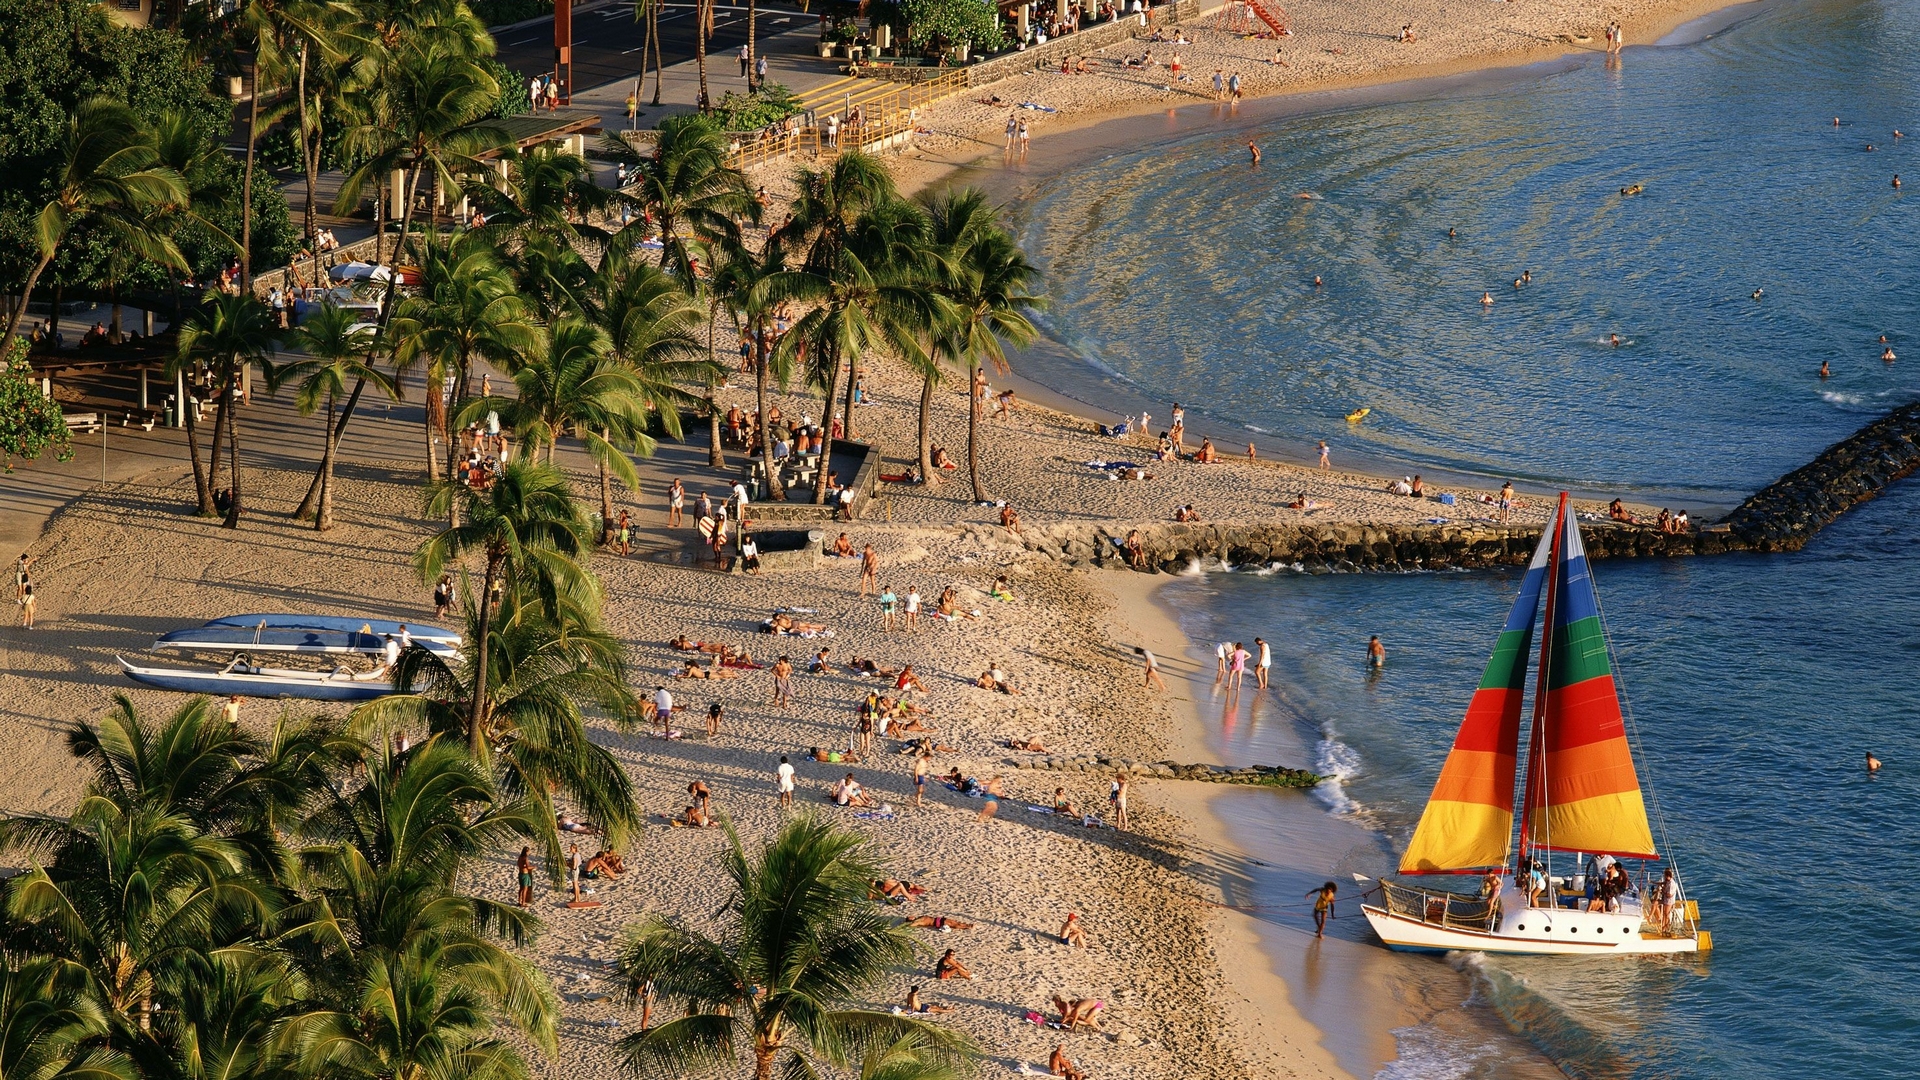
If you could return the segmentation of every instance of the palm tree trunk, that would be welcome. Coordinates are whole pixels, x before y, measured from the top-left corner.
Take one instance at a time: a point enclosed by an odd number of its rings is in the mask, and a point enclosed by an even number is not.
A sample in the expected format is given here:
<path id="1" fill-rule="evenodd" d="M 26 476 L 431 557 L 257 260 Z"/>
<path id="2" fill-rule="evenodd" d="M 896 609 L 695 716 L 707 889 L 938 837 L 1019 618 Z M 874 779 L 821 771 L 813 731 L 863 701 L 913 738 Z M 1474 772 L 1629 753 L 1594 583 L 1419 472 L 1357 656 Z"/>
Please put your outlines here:
<path id="1" fill-rule="evenodd" d="M 488 656 L 490 644 L 492 597 L 493 587 L 502 557 L 489 552 L 483 579 L 482 593 L 478 600 L 480 608 L 477 649 L 469 716 L 469 736 L 471 753 L 477 761 L 486 761 L 488 748 L 485 734 L 486 710 L 488 695 Z"/>
<path id="2" fill-rule="evenodd" d="M 329 392 L 327 398 L 327 423 L 325 445 L 320 470 L 320 487 L 319 506 L 314 525 L 315 531 L 325 531 L 332 527 L 332 504 L 333 498 L 332 479 L 340 427 L 344 427 L 344 416 L 340 425 L 335 424 L 335 404 L 333 394 Z M 350 400 L 347 407 L 351 411 L 352 405 Z"/>
<path id="3" fill-rule="evenodd" d="M 430 481 L 438 481 L 442 479 L 440 456 L 435 444 L 444 429 L 445 402 L 443 397 L 444 373 L 437 362 L 430 362 L 426 372 L 426 386 L 425 417 L 427 453 Z"/>
<path id="4" fill-rule="evenodd" d="M 755 1047 L 755 1080 L 772 1080 L 774 1073 L 774 1064 L 777 1048 L 767 1047 Z"/>
<path id="5" fill-rule="evenodd" d="M 757 11 L 756 0 L 748 0 L 748 65 L 747 76 L 750 94 L 758 90 L 756 31 Z"/>
<path id="6" fill-rule="evenodd" d="M 756 325 L 755 343 L 756 399 L 761 428 L 760 436 L 763 464 L 767 477 L 768 498 L 773 501 L 784 501 L 787 497 L 780 480 L 777 463 L 773 453 L 773 439 L 768 420 L 770 366 L 764 325 Z"/>
<path id="7" fill-rule="evenodd" d="M 845 420 L 843 428 L 844 437 L 852 441 L 856 436 L 855 426 L 853 422 L 856 390 L 859 381 L 857 361 L 857 357 L 849 359 L 847 383 L 844 394 L 844 401 Z"/>
<path id="8" fill-rule="evenodd" d="M 710 110 L 711 104 L 709 94 L 706 61 L 707 52 L 706 46 L 710 28 L 710 0 L 696 0 L 696 58 L 697 62 L 699 95 L 698 106 L 700 113 L 705 114 Z"/>
<path id="9" fill-rule="evenodd" d="M 260 90 L 257 45 L 250 62 L 250 100 L 242 191 L 240 254 L 241 264 L 241 287 L 243 294 L 251 292 L 253 280 L 251 272 L 251 194 L 255 163 Z"/>
<path id="10" fill-rule="evenodd" d="M 45 253 L 27 277 L 19 303 L 13 311 L 9 320 L 5 336 L 2 340 L 10 342 L 15 335 L 26 310 L 32 292 L 39 278 L 53 259 L 54 252 Z M 57 320 L 57 304 L 54 316 Z"/>
<path id="11" fill-rule="evenodd" d="M 649 21 L 649 36 L 652 46 L 655 82 L 651 105 L 657 107 L 661 105 L 661 92 L 663 69 L 661 42 L 658 25 L 661 0 L 650 0 Z"/>
<path id="12" fill-rule="evenodd" d="M 937 474 L 931 458 L 931 413 L 936 380 L 930 370 L 924 379 L 920 398 L 918 422 L 919 468 L 925 485 L 931 487 L 937 484 Z"/>
<path id="13" fill-rule="evenodd" d="M 969 365 L 968 413 L 969 417 L 967 454 L 969 476 L 973 491 L 973 498 L 976 503 L 990 501 L 979 478 L 978 459 L 978 441 L 980 413 L 983 407 L 976 397 L 975 387 L 977 383 L 979 369 L 978 363 Z"/>
<path id="14" fill-rule="evenodd" d="M 603 456 L 598 462 L 598 468 L 602 510 L 602 546 L 610 546 L 614 539 L 614 530 L 610 475 L 610 468 Z M 603 427 L 601 431 L 602 439 L 610 443 L 610 429 Z"/>
<path id="15" fill-rule="evenodd" d="M 721 417 L 713 390 L 710 387 L 705 402 L 708 415 L 709 433 L 709 466 L 716 468 L 726 468 L 726 462 L 721 434 Z"/>
<path id="16" fill-rule="evenodd" d="M 210 485 L 217 485 L 222 440 L 227 429 L 226 421 L 231 400 L 229 394 L 223 391 L 220 396 L 220 401 L 217 407 L 207 471 Z M 211 502 L 207 506 L 209 514 L 218 512 Z"/>
<path id="17" fill-rule="evenodd" d="M 308 252 L 313 255 L 317 274 L 317 258 L 315 188 L 317 179 L 315 165 L 316 154 L 310 152 L 309 126 L 310 120 L 306 90 L 306 77 L 309 55 L 307 42 L 303 41 L 300 46 L 296 89 L 298 129 L 305 183 L 303 211 L 303 230 Z"/>
<path id="18" fill-rule="evenodd" d="M 231 379 L 228 390 L 229 406 L 226 412 L 226 420 L 229 461 L 231 498 L 223 527 L 229 529 L 237 529 L 242 511 L 242 491 L 237 434 L 238 395 L 241 376 L 237 371 Z"/>
<path id="19" fill-rule="evenodd" d="M 184 415 L 190 459 L 195 482 L 197 503 L 196 516 L 213 517 L 217 512 L 214 502 L 209 477 L 200 460 L 197 433 L 196 410 L 184 401 L 179 403 Z M 218 429 L 216 428 L 215 442 L 218 443 Z"/>
<path id="20" fill-rule="evenodd" d="M 331 455 L 337 447 L 366 384 L 364 376 L 357 380 L 338 418 L 331 426 L 327 456 L 323 458 L 305 496 L 293 515 L 296 520 L 307 520 L 313 517 L 323 487 L 331 483 Z M 325 525 L 316 525 L 316 530 L 331 527 L 329 523 Z"/>
<path id="21" fill-rule="evenodd" d="M 840 366 L 837 349 L 828 344 L 821 345 L 822 360 L 827 363 L 828 376 L 823 405 L 822 426 L 823 438 L 813 500 L 817 504 L 824 504 L 826 497 L 829 468 L 834 437 L 832 421 L 835 395 Z"/>

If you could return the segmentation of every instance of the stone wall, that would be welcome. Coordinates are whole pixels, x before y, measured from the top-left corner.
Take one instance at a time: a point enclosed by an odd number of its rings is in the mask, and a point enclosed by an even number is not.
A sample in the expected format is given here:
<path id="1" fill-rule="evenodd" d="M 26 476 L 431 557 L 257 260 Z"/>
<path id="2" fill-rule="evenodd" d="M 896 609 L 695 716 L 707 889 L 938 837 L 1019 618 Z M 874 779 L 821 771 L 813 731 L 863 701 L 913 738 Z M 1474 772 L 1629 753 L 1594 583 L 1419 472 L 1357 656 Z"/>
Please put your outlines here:
<path id="1" fill-rule="evenodd" d="M 1064 58 L 1081 56 L 1102 48 L 1121 43 L 1148 32 L 1137 16 L 1123 16 L 1119 19 L 1091 26 L 1062 38 L 1049 40 L 1046 44 L 982 61 L 967 68 L 969 86 L 978 87 L 1033 70 L 1057 70 Z M 1202 10 L 1199 0 L 1177 0 L 1176 4 L 1156 5 L 1149 10 L 1148 26 L 1166 26 L 1197 17 Z"/>
<path id="2" fill-rule="evenodd" d="M 1747 500 L 1724 520 L 1728 530 L 1752 551 L 1789 551 L 1801 549 L 1818 531 L 1852 507 L 1875 496 L 1887 486 L 1920 468 L 1920 402 L 1902 407 L 1827 449 L 1809 464 L 1785 476 Z"/>

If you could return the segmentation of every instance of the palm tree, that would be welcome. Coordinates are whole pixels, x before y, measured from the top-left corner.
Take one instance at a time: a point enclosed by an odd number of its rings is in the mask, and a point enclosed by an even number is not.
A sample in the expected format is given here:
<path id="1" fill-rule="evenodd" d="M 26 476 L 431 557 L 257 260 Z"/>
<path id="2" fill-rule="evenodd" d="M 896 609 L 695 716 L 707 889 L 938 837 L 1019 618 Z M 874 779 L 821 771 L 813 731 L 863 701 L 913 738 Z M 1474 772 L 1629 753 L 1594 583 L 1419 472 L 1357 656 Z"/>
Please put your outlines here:
<path id="1" fill-rule="evenodd" d="M 145 218 L 153 208 L 185 204 L 189 195 L 179 174 L 159 163 L 150 135 L 126 105 L 100 96 L 81 103 L 71 117 L 58 154 L 60 165 L 55 193 L 34 218 L 33 231 L 37 260 L 21 288 L 21 297 L 0 340 L 9 341 L 15 336 L 39 278 L 53 261 L 64 239 L 83 221 L 105 226 L 114 242 L 133 248 L 143 257 L 174 267 L 185 266 L 185 259 L 169 237 L 145 226 Z"/>
<path id="2" fill-rule="evenodd" d="M 223 427 L 229 451 L 230 500 L 223 526 L 236 529 L 243 510 L 236 419 L 238 399 L 248 367 L 259 367 L 272 382 L 272 368 L 267 358 L 273 353 L 277 331 L 271 311 L 251 293 L 231 294 L 209 291 L 202 306 L 187 317 L 178 332 L 178 357 L 181 362 L 203 363 L 210 367 L 221 390 L 214 443 L 207 480 L 217 473 L 220 434 Z M 211 509 L 211 497 L 202 491 L 202 513 Z"/>
<path id="3" fill-rule="evenodd" d="M 314 527 L 317 532 L 332 528 L 333 474 L 341 425 L 335 425 L 336 400 L 346 398 L 350 410 L 365 386 L 371 384 L 392 399 L 398 396 L 396 381 L 366 361 L 367 349 L 374 334 L 373 328 L 357 321 L 355 314 L 344 308 L 324 304 L 283 340 L 285 345 L 306 354 L 304 358 L 283 366 L 277 374 L 277 382 L 298 381 L 295 403 L 301 416 L 310 416 L 324 403 L 324 447 L 320 469 L 320 487 Z M 349 392 L 347 384 L 350 379 L 354 386 Z"/>
<path id="4" fill-rule="evenodd" d="M 910 1039 L 929 1055 L 956 1060 L 965 1049 L 960 1036 L 922 1020 L 859 1007 L 851 1003 L 915 953 L 913 937 L 865 899 L 871 880 L 883 875 L 863 836 L 809 815 L 792 819 L 750 859 L 730 826 L 730 848 L 720 861 L 734 888 L 716 936 L 656 915 L 630 927 L 618 961 L 631 1002 L 650 987 L 665 1001 L 684 1006 L 685 1016 L 621 1041 L 628 1066 L 644 1074 L 678 1075 L 724 1070 L 742 1047 L 752 1052 L 756 1080 L 770 1080 L 783 1053 L 785 1076 L 816 1076 L 823 1065 L 844 1068 L 857 1058 Z"/>
<path id="5" fill-rule="evenodd" d="M 427 499 L 427 513 L 436 516 L 447 515 L 456 503 L 465 504 L 464 524 L 451 526 L 423 543 L 414 559 L 424 582 L 436 581 L 450 561 L 478 552 L 484 560 L 482 591 L 477 606 L 471 686 L 482 689 L 467 702 L 466 732 L 475 756 L 484 761 L 488 757 L 487 726 L 490 720 L 489 663 L 496 582 L 516 588 L 533 587 L 550 600 L 586 574 L 579 562 L 591 548 L 591 530 L 575 503 L 566 475 L 550 465 L 534 463 L 524 455 L 501 469 L 484 493 L 453 480 L 433 487 Z"/>
<path id="6" fill-rule="evenodd" d="M 1024 347 L 1038 335 L 1026 313 L 1043 307 L 1046 299 L 1031 292 L 1040 274 L 1001 223 L 999 213 L 976 188 L 929 200 L 934 242 L 941 253 L 939 290 L 951 310 L 933 339 L 934 353 L 941 360 L 965 367 L 968 374 L 968 467 L 975 503 L 989 500 L 978 471 L 978 436 L 981 407 L 973 390 L 983 361 L 992 364 L 1001 375 L 1008 370 L 1003 341 Z M 922 397 L 921 446 L 923 473 L 930 468 L 928 414 L 931 374 Z"/>
<path id="7" fill-rule="evenodd" d="M 619 847 L 642 825 L 631 778 L 607 750 L 593 743 L 588 733 L 589 711 L 624 724 L 639 716 L 638 702 L 627 685 L 622 642 L 598 627 L 590 581 L 577 581 L 547 602 L 525 585 L 505 587 L 487 626 L 487 657 L 483 665 L 478 645 L 482 612 L 476 598 L 469 596 L 462 657 L 452 662 L 419 648 L 403 655 L 395 677 L 416 692 L 377 699 L 356 711 L 355 721 L 365 728 L 417 725 L 448 738 L 468 737 L 474 704 L 482 711 L 481 743 L 499 789 L 541 809 L 529 816 L 554 868 L 560 865 L 560 837 L 553 802 L 554 792 L 564 792 L 589 819 L 599 823 L 610 844 Z"/>
<path id="8" fill-rule="evenodd" d="M 586 316 L 606 333 L 614 355 L 632 371 L 646 408 L 670 437 L 681 438 L 681 410 L 694 404 L 695 396 L 681 387 L 714 381 L 720 370 L 701 349 L 693 330 L 701 315 L 697 304 L 674 279 L 619 245 L 609 249 L 585 294 Z M 612 504 L 608 473 L 603 461 L 601 469 L 603 543 L 610 542 Z M 637 452 L 652 454 L 652 442 L 635 442 Z"/>
<path id="9" fill-rule="evenodd" d="M 734 314 L 735 322 L 747 330 L 753 341 L 753 358 L 756 386 L 756 407 L 759 417 L 768 417 L 770 382 L 776 378 L 784 389 L 791 375 L 793 355 L 771 349 L 771 331 L 775 313 L 790 297 L 782 291 L 787 269 L 784 246 L 778 237 L 771 237 L 758 254 L 738 248 L 716 272 L 712 287 Z M 781 483 L 770 430 L 761 431 L 762 461 L 767 478 L 768 498 L 773 501 L 785 501 L 786 494 Z"/>
<path id="10" fill-rule="evenodd" d="M 686 114 L 661 120 L 655 152 L 643 157 L 622 139 L 610 136 L 602 142 L 603 154 L 628 164 L 638 190 L 636 198 L 659 226 L 663 246 L 660 263 L 690 281 L 695 252 L 689 241 L 739 243 L 741 220 L 758 222 L 760 210 L 744 173 L 728 164 L 729 148 L 727 137 L 716 121 L 700 115 Z M 614 242 L 633 246 L 647 226 L 643 218 L 624 229 Z"/>
<path id="11" fill-rule="evenodd" d="M 260 872 L 262 830 L 272 851 L 271 829 L 263 820 L 236 823 L 226 817 L 226 807 L 208 800 L 244 772 L 233 765 L 242 746 L 207 730 L 204 714 L 185 711 L 151 734 L 123 699 L 118 723 L 97 731 L 82 723 L 69 737 L 76 754 L 92 760 L 96 772 L 77 810 L 65 820 L 42 815 L 15 815 L 0 823 L 9 845 L 52 857 L 9 882 L 8 912 L 16 924 L 32 928 L 52 952 L 84 970 L 93 994 L 118 1028 L 145 1031 L 151 1026 L 157 990 L 177 968 L 249 937 L 248 927 L 266 924 L 284 904 L 284 892 Z M 230 806 L 259 805 L 254 798 L 236 798 Z"/>
<path id="12" fill-rule="evenodd" d="M 473 361 L 482 360 L 512 371 L 523 356 L 541 347 L 541 332 L 532 322 L 512 279 L 494 255 L 491 245 L 482 237 L 467 234 L 445 245 L 429 244 L 423 248 L 422 281 L 418 292 L 401 302 L 394 327 L 396 370 L 407 371 L 425 360 L 429 479 L 438 480 L 443 476 L 436 441 L 445 444 L 449 462 L 456 452 L 447 427 L 445 384 L 450 376 L 457 388 L 465 388 Z"/>
<path id="13" fill-rule="evenodd" d="M 319 909 L 332 916 L 330 939 L 337 943 L 327 971 L 327 996 L 284 1021 L 274 1046 L 294 1058 L 296 1073 L 381 1080 L 525 1080 L 530 1071 L 518 1051 L 495 1033 L 495 1018 L 504 1018 L 546 1053 L 555 1050 L 557 1002 L 548 982 L 494 938 L 497 933 L 524 942 L 536 924 L 516 908 L 460 892 L 455 883 L 464 865 L 535 829 L 526 804 L 500 798 L 481 763 L 436 736 L 401 755 L 376 750 L 362 757 L 366 783 L 334 786 L 303 828 L 310 840 L 300 854 Z"/>
<path id="14" fill-rule="evenodd" d="M 939 318 L 944 304 L 928 287 L 931 277 L 927 215 L 911 204 L 894 198 L 876 204 L 856 218 L 842 242 L 814 245 L 826 253 L 817 263 L 811 253 L 803 267 L 778 278 L 779 292 L 816 305 L 778 345 L 785 359 L 804 342 L 811 352 L 815 380 L 825 386 L 822 462 L 829 462 L 834 439 L 831 420 L 842 357 L 852 362 L 871 351 L 885 347 L 915 366 L 925 363 L 920 340 Z M 815 484 L 815 502 L 825 501 L 829 470 L 823 466 Z M 854 370 L 847 371 L 845 412 L 852 417 Z"/>
<path id="15" fill-rule="evenodd" d="M 133 1072 L 123 1053 L 88 1046 L 109 1032 L 106 1013 L 91 996 L 85 969 L 53 957 L 34 956 L 0 965 L 0 1075 L 21 1080 L 133 1080 Z"/>
<path id="16" fill-rule="evenodd" d="M 485 211 L 488 219 L 482 231 L 500 247 L 508 240 L 537 232 L 570 238 L 584 236 L 599 244 L 605 241 L 605 232 L 586 223 L 589 214 L 606 207 L 614 192 L 597 184 L 587 160 L 571 151 L 549 145 L 505 155 L 510 165 L 505 179 L 469 181 L 465 193 Z"/>

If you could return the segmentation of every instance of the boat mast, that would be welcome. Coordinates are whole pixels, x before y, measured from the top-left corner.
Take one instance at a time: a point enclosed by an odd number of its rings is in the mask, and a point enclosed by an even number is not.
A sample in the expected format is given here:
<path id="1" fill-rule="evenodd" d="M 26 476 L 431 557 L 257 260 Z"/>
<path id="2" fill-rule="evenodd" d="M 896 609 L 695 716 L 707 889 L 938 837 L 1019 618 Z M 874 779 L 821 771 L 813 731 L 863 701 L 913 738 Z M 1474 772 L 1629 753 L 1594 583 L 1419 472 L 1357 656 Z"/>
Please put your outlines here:
<path id="1" fill-rule="evenodd" d="M 1563 556 L 1564 525 L 1568 498 L 1562 491 L 1557 510 L 1548 527 L 1553 530 L 1546 588 L 1546 594 L 1530 734 L 1525 787 L 1521 807 L 1519 859 L 1528 859 L 1535 838 L 1531 834 L 1534 809 L 1546 807 L 1545 711 L 1548 700 L 1560 572 Z M 1542 842 L 1550 843 L 1550 836 Z"/>

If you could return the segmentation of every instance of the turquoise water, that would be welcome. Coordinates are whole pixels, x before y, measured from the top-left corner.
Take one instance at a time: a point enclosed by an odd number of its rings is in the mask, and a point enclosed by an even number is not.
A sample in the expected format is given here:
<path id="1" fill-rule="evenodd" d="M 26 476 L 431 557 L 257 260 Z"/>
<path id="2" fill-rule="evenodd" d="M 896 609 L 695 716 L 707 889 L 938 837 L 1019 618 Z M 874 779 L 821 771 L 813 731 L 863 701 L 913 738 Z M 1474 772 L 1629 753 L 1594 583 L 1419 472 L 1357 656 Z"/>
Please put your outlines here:
<path id="1" fill-rule="evenodd" d="M 1341 460 L 1357 455 L 1611 491 L 1650 489 L 1727 505 L 1895 402 L 1920 393 L 1920 352 L 1889 367 L 1879 361 L 1883 333 L 1898 353 L 1914 342 L 1920 308 L 1920 106 L 1920 4 L 1834 2 L 1774 6 L 1701 43 L 1630 49 L 1617 71 L 1595 61 L 1439 98 L 1237 125 L 1229 117 L 1176 141 L 1133 149 L 1033 185 L 1020 204 L 1056 301 L 1046 327 L 1070 352 L 1036 359 L 1026 373 L 1092 400 L 1165 418 L 1174 399 L 1189 405 L 1189 432 L 1234 438 L 1247 430 L 1272 433 L 1300 453 L 1326 437 Z M 1263 145 L 1265 164 L 1246 164 L 1247 139 Z M 1341 418 L 1364 405 L 1373 413 L 1351 429 Z"/>
<path id="2" fill-rule="evenodd" d="M 1629 50 L 1617 71 L 1595 60 L 1446 96 L 1216 127 L 1110 156 L 1030 186 L 1028 237 L 1047 264 L 1056 303 L 1047 327 L 1067 351 L 1037 359 L 1028 374 L 1120 411 L 1187 403 L 1193 435 L 1254 429 L 1301 450 L 1329 437 L 1338 453 L 1600 491 L 1659 493 L 1663 502 L 1732 503 L 1888 408 L 1920 396 L 1920 220 L 1920 3 L 1818 2 L 1773 4 L 1701 43 Z M 1716 938 L 1711 957 L 1686 961 L 1496 960 L 1434 970 L 1472 986 L 1472 1000 L 1573 1077 L 1904 1078 L 1920 1069 L 1920 938 L 1909 909 L 1919 871 L 1920 739 L 1911 676 L 1920 657 L 1920 485 L 1910 481 L 1850 514 L 1799 554 L 1598 565 L 1595 571 L 1673 853 Z M 1340 783 L 1322 794 L 1330 810 L 1373 828 L 1381 850 L 1325 872 L 1380 865 L 1407 840 L 1518 580 L 1510 574 L 1314 575 L 1241 570 L 1177 583 L 1172 599 L 1196 642 L 1262 636 L 1275 643 L 1277 691 L 1257 706 L 1213 714 L 1228 754 L 1257 761 L 1301 740 Z M 1500 1076 L 1499 1049 L 1426 1040 L 1424 1075 Z M 1370 680 L 1359 661 L 1369 633 L 1387 642 L 1389 665 Z M 1883 365 L 1878 336 L 1913 354 Z M 1244 164 L 1246 137 L 1264 146 L 1266 165 Z M 1861 769 L 1868 748 L 1889 763 L 1876 779 Z M 1352 430 L 1339 417 L 1364 404 L 1374 413 Z"/>

